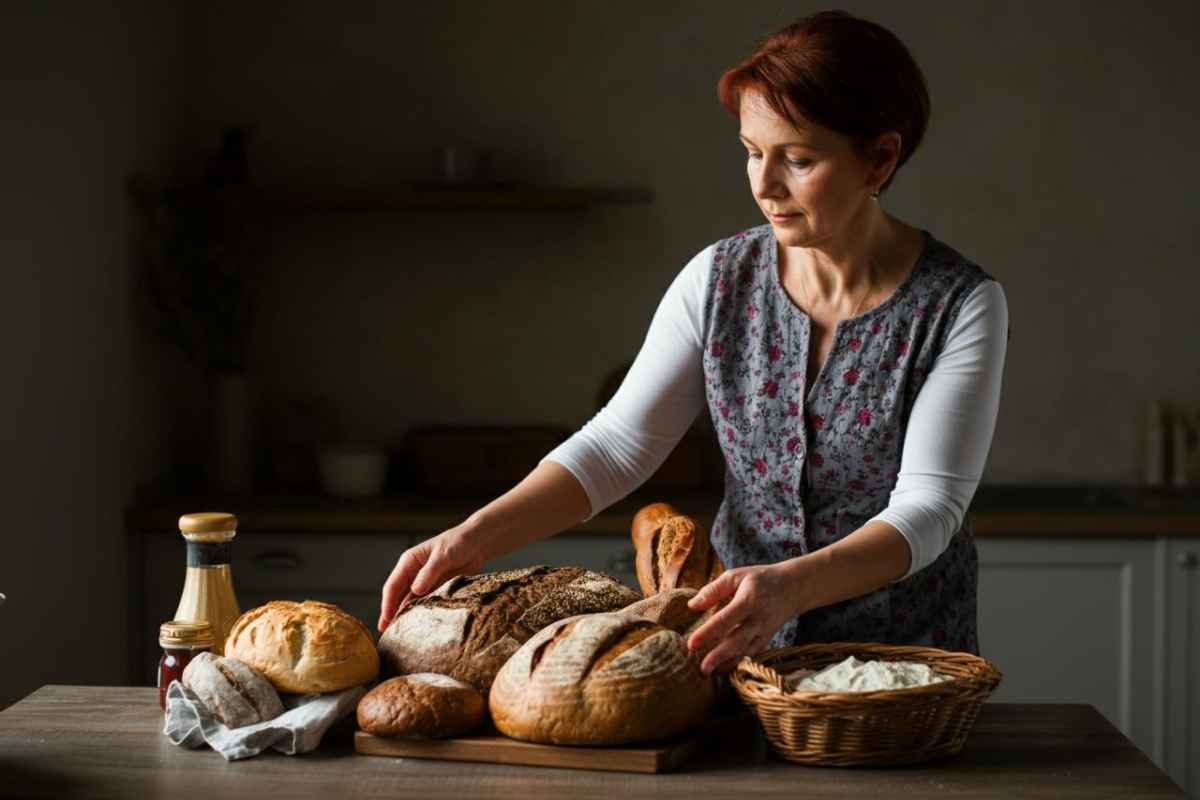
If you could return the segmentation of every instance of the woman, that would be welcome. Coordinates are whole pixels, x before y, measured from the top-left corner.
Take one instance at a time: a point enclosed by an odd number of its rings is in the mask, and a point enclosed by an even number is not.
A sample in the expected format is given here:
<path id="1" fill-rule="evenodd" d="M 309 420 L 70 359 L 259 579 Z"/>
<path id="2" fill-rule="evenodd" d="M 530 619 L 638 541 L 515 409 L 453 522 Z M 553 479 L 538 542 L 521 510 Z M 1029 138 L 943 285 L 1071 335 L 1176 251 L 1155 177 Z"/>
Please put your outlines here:
<path id="1" fill-rule="evenodd" d="M 696 594 L 694 609 L 720 608 L 687 642 L 706 672 L 724 671 L 770 644 L 849 640 L 921 644 L 975 652 L 976 550 L 965 512 L 978 483 L 994 431 L 1007 338 L 1007 305 L 999 284 L 948 245 L 886 213 L 878 200 L 922 140 L 930 109 L 924 78 L 905 46 L 884 28 L 841 12 L 824 12 L 800 20 L 766 40 L 750 58 L 722 76 L 720 101 L 739 121 L 751 192 L 769 223 L 703 249 L 680 273 L 663 298 L 637 359 L 610 404 L 512 490 L 473 514 L 465 522 L 403 553 L 384 588 L 379 626 L 382 631 L 404 596 L 425 594 L 453 575 L 475 572 L 489 559 L 577 524 L 634 490 L 660 465 L 707 401 L 726 460 L 726 489 L 710 536 L 728 570 Z"/>

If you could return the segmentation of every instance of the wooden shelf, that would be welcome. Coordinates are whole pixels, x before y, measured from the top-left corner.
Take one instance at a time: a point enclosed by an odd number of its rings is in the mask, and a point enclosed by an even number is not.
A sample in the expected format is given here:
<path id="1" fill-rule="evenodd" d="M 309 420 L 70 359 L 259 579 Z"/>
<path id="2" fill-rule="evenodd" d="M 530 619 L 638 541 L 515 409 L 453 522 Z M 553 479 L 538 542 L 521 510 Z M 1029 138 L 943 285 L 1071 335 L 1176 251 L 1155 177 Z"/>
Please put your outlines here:
<path id="1" fill-rule="evenodd" d="M 478 187 L 429 187 L 373 188 L 326 187 L 322 188 L 229 188 L 220 190 L 221 198 L 231 205 L 273 214 L 297 214 L 338 212 L 451 211 L 560 211 L 583 210 L 598 204 L 645 203 L 653 201 L 653 191 L 634 187 L 578 188 L 523 186 Z"/>

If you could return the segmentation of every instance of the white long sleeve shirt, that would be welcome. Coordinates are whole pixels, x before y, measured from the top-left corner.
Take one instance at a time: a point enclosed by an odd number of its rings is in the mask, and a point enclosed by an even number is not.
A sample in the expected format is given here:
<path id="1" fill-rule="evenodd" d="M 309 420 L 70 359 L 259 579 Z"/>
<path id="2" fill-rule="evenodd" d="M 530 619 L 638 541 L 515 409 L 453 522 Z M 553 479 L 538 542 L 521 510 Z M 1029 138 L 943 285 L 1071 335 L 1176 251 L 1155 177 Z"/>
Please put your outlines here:
<path id="1" fill-rule="evenodd" d="M 914 403 L 908 423 L 897 480 L 886 508 L 872 519 L 891 524 L 906 539 L 912 553 L 907 577 L 935 561 L 960 527 L 983 470 L 995 427 L 1008 334 L 1008 315 L 1005 294 L 996 280 L 982 282 L 966 299 Z M 612 400 L 577 432 L 545 457 L 566 467 L 582 485 L 590 501 L 589 518 L 633 491 L 658 469 L 694 421 L 705 403 L 702 355 L 704 337 L 703 309 L 715 246 L 710 246 L 693 258 L 676 277 L 661 300 L 636 359 Z"/>

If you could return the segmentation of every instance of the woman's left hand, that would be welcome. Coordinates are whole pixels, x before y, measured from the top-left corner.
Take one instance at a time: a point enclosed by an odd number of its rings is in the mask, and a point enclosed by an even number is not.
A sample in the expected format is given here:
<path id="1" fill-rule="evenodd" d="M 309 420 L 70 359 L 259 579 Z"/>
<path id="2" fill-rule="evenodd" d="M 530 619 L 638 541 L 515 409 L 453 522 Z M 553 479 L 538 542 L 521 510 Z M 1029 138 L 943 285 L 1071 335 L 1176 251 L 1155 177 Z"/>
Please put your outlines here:
<path id="1" fill-rule="evenodd" d="M 701 611 L 717 606 L 719 610 L 689 637 L 687 644 L 690 651 L 702 657 L 701 670 L 706 674 L 731 671 L 743 656 L 756 654 L 765 648 L 771 637 L 786 621 L 799 613 L 796 600 L 797 578 L 785 561 L 778 564 L 741 567 L 726 571 L 700 589 L 688 604 L 691 609 Z"/>

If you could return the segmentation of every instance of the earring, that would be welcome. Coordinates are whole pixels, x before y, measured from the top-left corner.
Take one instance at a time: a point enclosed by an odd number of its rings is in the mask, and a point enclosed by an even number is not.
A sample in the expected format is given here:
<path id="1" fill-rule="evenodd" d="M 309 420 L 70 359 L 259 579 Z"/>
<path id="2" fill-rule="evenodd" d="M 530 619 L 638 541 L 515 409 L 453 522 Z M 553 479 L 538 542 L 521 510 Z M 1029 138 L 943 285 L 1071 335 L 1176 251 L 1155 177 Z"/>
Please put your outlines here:
<path id="1" fill-rule="evenodd" d="M 877 187 L 871 194 L 872 198 L 878 199 L 880 195 L 880 191 Z"/>

